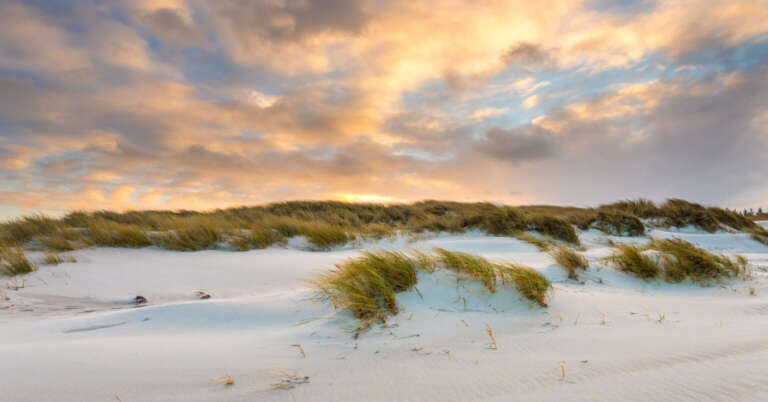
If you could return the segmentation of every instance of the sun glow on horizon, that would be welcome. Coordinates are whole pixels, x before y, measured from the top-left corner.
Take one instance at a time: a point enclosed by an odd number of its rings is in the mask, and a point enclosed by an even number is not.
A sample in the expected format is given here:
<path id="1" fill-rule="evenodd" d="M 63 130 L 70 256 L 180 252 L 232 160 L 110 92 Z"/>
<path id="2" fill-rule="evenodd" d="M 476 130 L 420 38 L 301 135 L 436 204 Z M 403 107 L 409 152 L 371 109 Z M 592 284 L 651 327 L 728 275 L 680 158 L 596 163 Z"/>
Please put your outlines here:
<path id="1" fill-rule="evenodd" d="M 405 202 L 405 200 L 393 197 L 386 196 L 374 194 L 362 194 L 344 193 L 342 194 L 335 194 L 334 197 L 341 200 L 345 202 L 356 203 L 401 203 Z"/>

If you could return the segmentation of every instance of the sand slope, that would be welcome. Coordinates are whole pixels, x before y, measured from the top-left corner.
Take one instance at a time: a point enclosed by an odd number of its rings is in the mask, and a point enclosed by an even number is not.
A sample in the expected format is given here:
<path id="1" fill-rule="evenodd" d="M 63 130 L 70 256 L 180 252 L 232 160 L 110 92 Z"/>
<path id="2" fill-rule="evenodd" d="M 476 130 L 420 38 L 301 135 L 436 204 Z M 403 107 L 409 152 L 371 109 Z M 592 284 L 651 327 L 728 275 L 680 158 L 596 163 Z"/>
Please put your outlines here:
<path id="1" fill-rule="evenodd" d="M 8 290 L 4 277 L 0 305 L 0 388 L 3 400 L 22 401 L 127 401 L 318 400 L 429 400 L 452 401 L 483 400 L 768 400 L 768 248 L 741 234 L 701 234 L 654 230 L 654 237 L 678 236 L 715 252 L 741 253 L 749 259 L 755 279 L 702 288 L 689 284 L 647 284 L 598 265 L 597 259 L 611 252 L 602 233 L 589 231 L 580 236 L 593 263 L 582 284 L 569 280 L 547 255 L 518 240 L 479 235 L 443 236 L 408 244 L 401 239 L 368 247 L 438 247 L 478 253 L 491 259 L 521 262 L 542 271 L 556 285 L 549 309 L 533 308 L 510 289 L 490 295 L 475 283 L 459 283 L 446 274 L 421 275 L 416 291 L 399 294 L 403 313 L 353 340 L 354 319 L 313 300 L 307 279 L 360 250 L 348 249 L 322 253 L 278 248 L 246 252 L 210 251 L 183 253 L 160 250 L 94 249 L 73 252 L 79 262 L 42 268 L 24 279 L 24 289 Z M 265 390 L 280 382 L 288 372 L 310 380 L 289 390 Z M 485 324 L 492 327 L 499 349 L 490 349 Z M 236 383 L 230 387 L 209 380 L 230 374 Z M 150 301 L 137 309 L 129 300 L 140 293 Z M 195 291 L 211 293 L 212 299 L 198 300 Z M 643 242 L 641 238 L 612 238 L 616 241 Z M 300 344 L 308 357 L 303 358 L 296 344 Z"/>

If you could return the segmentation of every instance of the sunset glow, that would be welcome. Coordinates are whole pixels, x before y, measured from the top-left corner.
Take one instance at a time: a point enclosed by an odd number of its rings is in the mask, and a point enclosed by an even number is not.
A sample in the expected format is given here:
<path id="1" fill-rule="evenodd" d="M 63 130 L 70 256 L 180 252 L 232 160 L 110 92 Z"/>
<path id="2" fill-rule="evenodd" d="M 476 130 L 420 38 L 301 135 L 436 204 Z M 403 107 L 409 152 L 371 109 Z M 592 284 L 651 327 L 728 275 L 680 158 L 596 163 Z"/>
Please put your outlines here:
<path id="1" fill-rule="evenodd" d="M 0 1 L 0 217 L 36 212 L 57 213 L 73 209 L 204 209 L 296 199 L 390 202 L 426 199 L 590 205 L 626 198 L 683 198 L 731 207 L 756 206 L 768 196 L 768 5 L 762 0 L 716 1 L 616 0 L 497 1 L 313 1 L 171 0 L 111 1 L 79 0 L 69 1 Z"/>

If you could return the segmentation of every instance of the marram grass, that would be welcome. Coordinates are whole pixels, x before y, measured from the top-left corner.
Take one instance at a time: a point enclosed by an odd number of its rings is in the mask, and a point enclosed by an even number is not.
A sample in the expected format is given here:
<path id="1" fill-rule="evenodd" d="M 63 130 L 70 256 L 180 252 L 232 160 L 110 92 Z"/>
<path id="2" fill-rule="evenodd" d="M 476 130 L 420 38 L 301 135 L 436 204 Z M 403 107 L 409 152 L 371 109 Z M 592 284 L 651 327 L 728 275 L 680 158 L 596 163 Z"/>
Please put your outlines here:
<path id="1" fill-rule="evenodd" d="M 556 263 L 560 265 L 567 271 L 569 279 L 578 280 L 578 270 L 585 270 L 589 264 L 586 258 L 569 247 L 564 246 L 560 246 L 549 252 L 550 256 L 554 259 Z"/>
<path id="2" fill-rule="evenodd" d="M 281 243 L 292 236 L 304 236 L 313 250 L 326 250 L 358 239 L 387 237 L 396 233 L 408 234 L 443 231 L 453 233 L 477 230 L 493 235 L 515 237 L 534 244 L 543 252 L 561 241 L 573 247 L 578 246 L 579 240 L 575 226 L 583 230 L 594 229 L 621 236 L 638 236 L 643 234 L 646 225 L 641 218 L 653 225 L 670 226 L 692 225 L 707 231 L 734 230 L 751 233 L 756 240 L 768 243 L 768 231 L 745 217 L 728 210 L 672 199 L 658 206 L 652 202 L 643 199 L 603 205 L 597 208 L 583 208 L 539 205 L 514 207 L 482 203 L 464 203 L 445 201 L 423 201 L 410 204 L 372 204 L 329 201 L 292 201 L 252 207 L 239 207 L 202 212 L 192 211 L 132 211 L 124 212 L 102 211 L 89 212 L 75 211 L 59 219 L 36 215 L 19 218 L 0 224 L 0 240 L 7 245 L 56 251 L 66 251 L 90 246 L 133 247 L 155 246 L 175 250 L 200 250 L 212 248 L 248 250 Z M 539 237 L 529 232 L 538 232 Z"/>
<path id="3" fill-rule="evenodd" d="M 399 310 L 396 294 L 413 288 L 417 284 L 419 271 L 430 272 L 440 269 L 451 271 L 461 280 L 478 280 L 491 292 L 496 292 L 498 284 L 511 285 L 525 298 L 540 306 L 545 307 L 551 284 L 542 274 L 530 268 L 512 264 L 494 264 L 477 255 L 440 249 L 436 249 L 434 255 L 421 252 L 404 253 L 393 251 L 364 252 L 358 257 L 340 263 L 331 271 L 321 274 L 311 281 L 318 291 L 319 298 L 332 304 L 336 309 L 349 311 L 354 317 L 360 320 L 362 329 L 368 328 L 374 322 L 385 321 L 388 316 L 397 314 Z"/>
<path id="4" fill-rule="evenodd" d="M 671 283 L 681 282 L 687 279 L 705 285 L 725 279 L 748 276 L 747 260 L 741 255 L 729 256 L 709 252 L 681 239 L 654 239 L 646 246 L 620 245 L 613 254 L 604 260 L 622 272 L 628 273 L 644 280 L 662 279 Z"/>
<path id="5" fill-rule="evenodd" d="M 19 248 L 14 248 L 2 246 L 0 244 L 0 273 L 11 276 L 27 274 L 37 270 L 37 266 L 27 259 L 23 251 Z"/>

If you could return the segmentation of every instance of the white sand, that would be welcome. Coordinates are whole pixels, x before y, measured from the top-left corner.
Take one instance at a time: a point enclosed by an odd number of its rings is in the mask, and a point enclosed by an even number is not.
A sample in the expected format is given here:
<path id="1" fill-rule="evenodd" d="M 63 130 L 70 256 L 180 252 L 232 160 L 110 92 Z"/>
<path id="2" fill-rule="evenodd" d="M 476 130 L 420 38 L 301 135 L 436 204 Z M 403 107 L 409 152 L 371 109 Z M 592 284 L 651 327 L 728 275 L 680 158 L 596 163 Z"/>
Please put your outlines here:
<path id="1" fill-rule="evenodd" d="M 422 275 L 416 290 L 397 296 L 405 311 L 388 321 L 388 328 L 376 327 L 355 340 L 349 331 L 355 320 L 311 299 L 312 292 L 305 280 L 359 251 L 310 252 L 293 249 L 272 249 L 246 252 L 210 251 L 184 253 L 150 249 L 92 249 L 73 252 L 79 262 L 45 267 L 24 279 L 25 288 L 14 291 L 5 287 L 22 281 L 0 278 L 7 301 L 0 301 L 0 399 L 11 401 L 92 401 L 199 400 L 203 401 L 274 400 L 414 400 L 458 401 L 477 400 L 768 400 L 768 248 L 743 235 L 655 231 L 651 234 L 660 237 L 678 236 L 710 250 L 747 256 L 755 279 L 704 288 L 689 284 L 648 284 L 600 266 L 595 260 L 611 252 L 602 233 L 589 231 L 580 236 L 593 263 L 582 284 L 566 280 L 566 274 L 544 254 L 518 240 L 477 235 L 448 236 L 406 245 L 427 248 L 435 246 L 478 253 L 491 259 L 521 262 L 542 271 L 556 286 L 548 309 L 531 308 L 511 289 L 488 295 L 477 283 L 460 286 L 446 274 Z M 274 371 L 293 372 L 310 380 L 289 390 L 264 390 L 281 379 Z M 128 302 L 139 293 L 149 299 L 149 304 L 138 309 Z M 492 327 L 499 349 L 490 349 L 485 323 Z M 230 374 L 236 383 L 229 387 L 209 380 Z M 197 290 L 211 293 L 210 300 L 197 300 Z M 645 239 L 612 238 L 616 241 L 641 242 Z M 382 246 L 406 247 L 403 240 Z M 294 344 L 300 344 L 308 356 L 304 359 Z"/>

